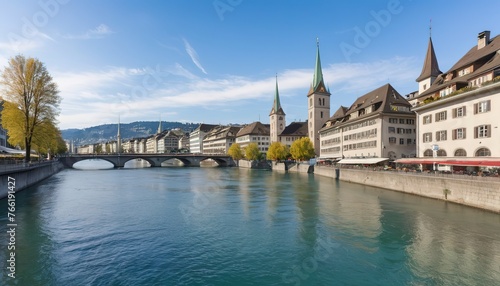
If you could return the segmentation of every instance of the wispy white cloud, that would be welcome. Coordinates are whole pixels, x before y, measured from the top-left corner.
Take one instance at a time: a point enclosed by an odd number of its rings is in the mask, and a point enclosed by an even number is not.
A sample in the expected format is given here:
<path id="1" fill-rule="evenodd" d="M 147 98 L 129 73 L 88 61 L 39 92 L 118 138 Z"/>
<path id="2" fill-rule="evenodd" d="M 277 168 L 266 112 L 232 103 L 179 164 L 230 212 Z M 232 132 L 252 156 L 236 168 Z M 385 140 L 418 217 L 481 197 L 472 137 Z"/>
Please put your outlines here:
<path id="1" fill-rule="evenodd" d="M 88 29 L 85 33 L 81 34 L 75 34 L 77 35 L 70 34 L 64 35 L 63 38 L 70 39 L 78 39 L 82 40 L 95 39 L 99 39 L 114 33 L 108 26 L 104 24 L 100 24 L 100 25 L 93 29 Z"/>
<path id="2" fill-rule="evenodd" d="M 0 42 L 0 54 L 3 53 L 11 55 L 13 54 L 22 53 L 40 48 L 44 45 L 46 41 L 50 41 L 55 42 L 55 40 L 47 34 L 43 33 L 39 31 L 33 31 L 31 35 L 27 37 L 15 34 L 8 34 L 9 41 L 4 42 Z"/>
<path id="3" fill-rule="evenodd" d="M 77 127 L 85 127 L 114 122 L 119 114 L 131 121 L 140 120 L 155 120 L 158 114 L 172 113 L 172 121 L 182 117 L 187 121 L 196 121 L 188 118 L 201 113 L 212 114 L 201 120 L 207 122 L 214 120 L 219 123 L 222 109 L 238 112 L 237 117 L 226 118 L 228 122 L 241 121 L 246 113 L 252 113 L 254 119 L 260 114 L 268 114 L 274 93 L 275 76 L 271 75 L 260 78 L 253 78 L 230 75 L 215 79 L 195 77 L 180 65 L 176 65 L 171 67 L 137 68 L 114 67 L 101 71 L 91 71 L 79 73 L 59 73 L 53 76 L 60 88 L 62 98 L 60 122 L 62 128 Z M 358 97 L 389 82 L 402 94 L 411 90 L 400 90 L 406 88 L 409 82 L 410 89 L 414 86 L 414 77 L 419 71 L 419 65 L 414 58 L 393 58 L 374 62 L 353 64 L 347 63 L 328 65 L 323 69 L 324 77 L 332 92 L 332 113 L 340 105 L 348 106 Z M 278 73 L 280 95 L 285 109 L 290 118 L 305 118 L 305 96 L 312 81 L 313 69 L 290 69 Z"/>
<path id="4" fill-rule="evenodd" d="M 206 70 L 204 68 L 201 64 L 199 60 L 199 57 L 196 51 L 190 44 L 186 39 L 183 39 L 186 51 L 195 65 L 205 74 L 207 74 Z"/>

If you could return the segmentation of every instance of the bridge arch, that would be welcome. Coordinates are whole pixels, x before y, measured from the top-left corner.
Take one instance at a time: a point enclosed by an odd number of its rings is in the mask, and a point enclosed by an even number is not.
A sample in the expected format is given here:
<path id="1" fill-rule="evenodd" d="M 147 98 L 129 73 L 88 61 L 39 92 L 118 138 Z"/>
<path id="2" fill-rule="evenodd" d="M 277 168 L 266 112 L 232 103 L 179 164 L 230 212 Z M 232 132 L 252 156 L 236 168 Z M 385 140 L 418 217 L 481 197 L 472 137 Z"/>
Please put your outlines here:
<path id="1" fill-rule="evenodd" d="M 159 163 L 159 166 L 163 165 L 161 164 L 169 160 L 177 159 L 178 160 L 184 164 L 184 166 L 191 166 L 192 164 L 192 162 L 188 159 L 183 157 L 174 156 L 167 158 L 166 158 Z"/>
<path id="2" fill-rule="evenodd" d="M 139 156 L 135 157 L 126 157 L 121 167 L 124 167 L 126 163 L 130 161 L 139 159 L 147 161 L 150 165 L 150 167 L 155 167 L 156 165 L 156 163 L 152 160 L 151 159 L 144 156 Z"/>

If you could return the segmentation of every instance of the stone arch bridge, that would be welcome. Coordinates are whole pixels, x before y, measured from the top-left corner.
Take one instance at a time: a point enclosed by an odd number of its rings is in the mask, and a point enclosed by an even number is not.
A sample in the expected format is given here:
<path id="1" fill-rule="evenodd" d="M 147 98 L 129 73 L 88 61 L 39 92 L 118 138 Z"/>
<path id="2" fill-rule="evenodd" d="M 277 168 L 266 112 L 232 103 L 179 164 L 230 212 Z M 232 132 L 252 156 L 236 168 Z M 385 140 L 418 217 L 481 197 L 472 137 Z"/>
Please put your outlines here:
<path id="1" fill-rule="evenodd" d="M 161 167 L 162 163 L 170 159 L 179 159 L 185 166 L 190 167 L 192 166 L 199 167 L 201 162 L 208 159 L 211 159 L 218 163 L 219 166 L 234 166 L 234 161 L 227 155 L 210 155 L 178 154 L 150 154 L 144 153 L 146 154 L 76 154 L 59 157 L 59 160 L 65 167 L 72 168 L 75 163 L 86 160 L 93 159 L 101 159 L 110 162 L 116 168 L 123 168 L 126 162 L 136 159 L 141 159 L 150 163 L 151 167 Z"/>

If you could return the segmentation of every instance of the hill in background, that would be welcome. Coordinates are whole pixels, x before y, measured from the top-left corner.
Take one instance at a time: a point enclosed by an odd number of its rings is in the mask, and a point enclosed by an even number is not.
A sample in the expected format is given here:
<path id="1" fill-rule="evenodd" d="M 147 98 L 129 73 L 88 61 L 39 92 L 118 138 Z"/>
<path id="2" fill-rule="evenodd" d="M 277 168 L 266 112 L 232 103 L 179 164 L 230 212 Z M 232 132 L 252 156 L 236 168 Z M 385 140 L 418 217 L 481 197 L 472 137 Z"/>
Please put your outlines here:
<path id="1" fill-rule="evenodd" d="M 82 145 L 116 140 L 118 124 L 105 124 L 97 126 L 81 129 L 69 129 L 61 130 L 62 136 L 64 140 L 73 141 L 75 145 Z M 159 123 L 158 121 L 138 121 L 140 122 L 124 123 L 120 123 L 120 135 L 123 140 L 134 138 L 147 137 L 157 132 Z M 184 131 L 190 132 L 197 128 L 199 123 L 164 122 L 163 122 L 162 123 L 162 130 L 169 130 L 179 128 Z"/>

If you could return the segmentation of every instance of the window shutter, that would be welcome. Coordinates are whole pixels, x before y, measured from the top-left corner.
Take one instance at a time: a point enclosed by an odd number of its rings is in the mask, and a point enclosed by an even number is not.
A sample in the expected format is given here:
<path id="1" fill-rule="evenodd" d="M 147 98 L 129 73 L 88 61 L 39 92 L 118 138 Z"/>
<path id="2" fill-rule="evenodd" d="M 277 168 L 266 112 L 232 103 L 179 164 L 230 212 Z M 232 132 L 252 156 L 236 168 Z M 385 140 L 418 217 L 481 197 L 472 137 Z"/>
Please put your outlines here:
<path id="1" fill-rule="evenodd" d="M 487 131 L 486 129 L 487 133 L 487 136 L 485 137 L 489 137 L 487 138 L 491 137 L 491 134 L 492 130 L 491 129 L 491 125 L 486 125 Z"/>
<path id="2" fill-rule="evenodd" d="M 452 111 L 452 118 L 456 118 L 457 116 L 457 108 L 454 108 Z"/>
<path id="3" fill-rule="evenodd" d="M 477 114 L 478 112 L 478 103 L 475 103 L 474 106 L 474 114 Z"/>
<path id="4" fill-rule="evenodd" d="M 466 116 L 466 106 L 461 107 L 463 108 L 463 116 Z"/>
<path id="5" fill-rule="evenodd" d="M 476 138 L 477 140 L 478 136 L 478 131 L 479 127 L 475 127 L 474 130 L 474 138 Z"/>
<path id="6" fill-rule="evenodd" d="M 486 111 L 490 111 L 491 101 L 489 100 L 487 100 L 486 106 L 487 104 Z"/>
<path id="7" fill-rule="evenodd" d="M 463 128 L 462 131 L 463 139 L 466 139 L 466 128 Z"/>
<path id="8" fill-rule="evenodd" d="M 455 130 L 452 130 L 452 140 L 456 140 L 457 134 L 456 136 L 457 132 L 457 129 L 453 129 Z"/>

